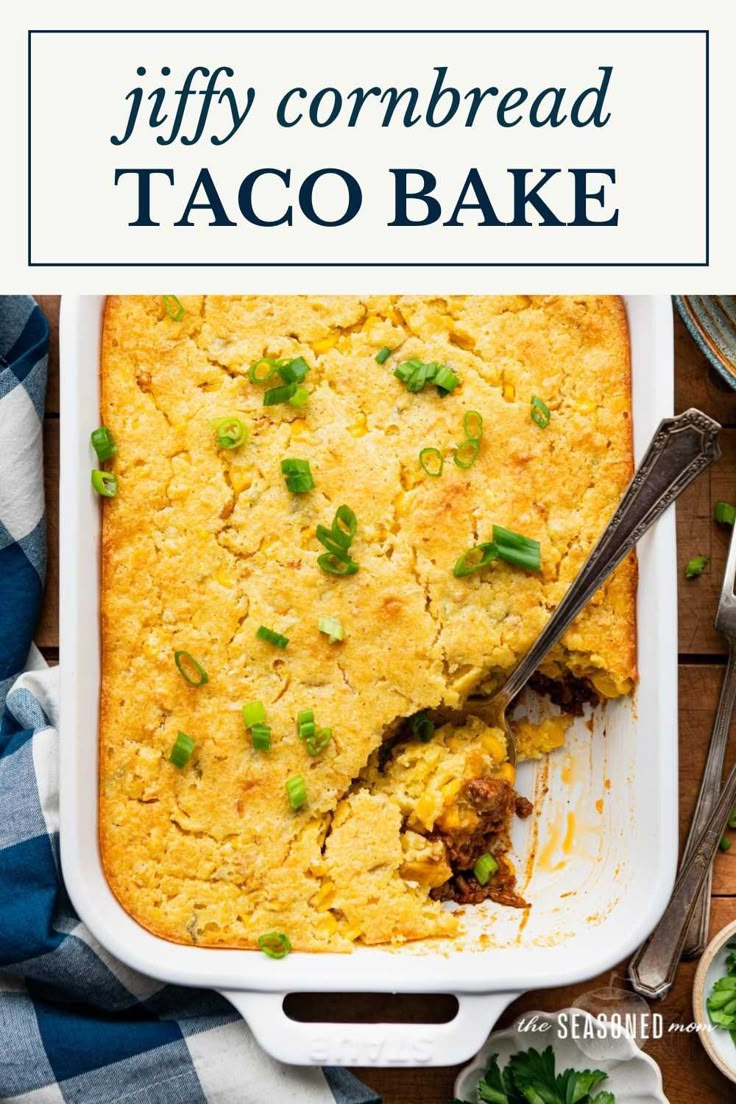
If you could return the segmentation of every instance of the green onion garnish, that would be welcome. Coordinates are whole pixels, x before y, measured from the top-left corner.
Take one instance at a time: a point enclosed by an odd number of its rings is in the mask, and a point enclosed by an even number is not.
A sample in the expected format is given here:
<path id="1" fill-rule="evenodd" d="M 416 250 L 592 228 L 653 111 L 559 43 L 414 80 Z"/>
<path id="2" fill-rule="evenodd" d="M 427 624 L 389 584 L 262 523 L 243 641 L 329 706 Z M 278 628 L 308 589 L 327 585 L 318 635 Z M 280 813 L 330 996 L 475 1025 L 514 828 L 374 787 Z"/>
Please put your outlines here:
<path id="1" fill-rule="evenodd" d="M 421 450 L 419 454 L 419 464 L 428 476 L 434 478 L 438 478 L 442 473 L 444 465 L 444 460 L 439 449 L 432 447 L 428 447 Z"/>
<path id="2" fill-rule="evenodd" d="M 291 777 L 286 781 L 285 786 L 291 807 L 295 811 L 302 807 L 306 803 L 307 795 L 304 780 L 302 775 L 298 774 Z"/>
<path id="3" fill-rule="evenodd" d="M 118 450 L 111 431 L 106 426 L 101 426 L 93 431 L 90 438 L 92 446 L 100 462 L 103 463 L 117 454 Z"/>
<path id="4" fill-rule="evenodd" d="M 274 645 L 281 649 L 285 649 L 289 642 L 287 637 L 262 625 L 256 631 L 256 637 Z"/>
<path id="5" fill-rule="evenodd" d="M 189 684 L 195 686 L 200 686 L 208 683 L 208 674 L 199 662 L 188 652 L 184 650 L 178 650 L 174 652 L 174 661 L 180 673 Z"/>
<path id="6" fill-rule="evenodd" d="M 169 756 L 169 760 L 177 766 L 181 768 L 185 766 L 191 757 L 195 744 L 194 740 L 179 730 L 175 742 Z"/>
<path id="7" fill-rule="evenodd" d="M 685 570 L 685 577 L 689 579 L 698 577 L 702 574 L 709 561 L 709 557 L 701 555 L 688 560 Z"/>
<path id="8" fill-rule="evenodd" d="M 280 363 L 277 359 L 264 357 L 250 365 L 248 372 L 249 381 L 255 384 L 261 384 L 269 381 L 275 374 Z"/>
<path id="9" fill-rule="evenodd" d="M 319 619 L 318 625 L 319 631 L 328 636 L 329 643 L 332 644 L 344 640 L 344 630 L 341 622 L 338 618 L 330 617 Z"/>
<path id="10" fill-rule="evenodd" d="M 284 933 L 272 932 L 261 935 L 257 940 L 259 948 L 269 957 L 276 959 L 281 959 L 287 956 L 290 952 L 292 948 L 288 938 Z"/>
<path id="11" fill-rule="evenodd" d="M 480 885 L 485 886 L 493 875 L 498 871 L 499 865 L 494 856 L 489 853 L 483 853 L 473 866 L 473 872 Z"/>
<path id="12" fill-rule="evenodd" d="M 345 505 L 340 505 L 336 512 L 332 527 L 333 534 L 337 538 L 337 533 L 341 534 L 341 542 L 344 548 L 348 548 L 352 542 L 357 531 L 357 519 L 355 514 L 349 506 Z"/>
<path id="13" fill-rule="evenodd" d="M 550 423 L 551 415 L 549 408 L 542 400 L 534 395 L 531 400 L 531 409 L 530 414 L 532 419 L 538 427 L 543 429 L 547 428 Z"/>
<path id="14" fill-rule="evenodd" d="M 316 757 L 328 746 L 332 739 L 332 728 L 320 728 L 313 734 L 305 738 L 305 744 L 308 754 L 312 757 Z"/>
<path id="15" fill-rule="evenodd" d="M 180 322 L 185 312 L 183 305 L 178 297 L 174 295 L 162 295 L 163 305 L 166 313 L 174 322 Z"/>
<path id="16" fill-rule="evenodd" d="M 456 448 L 453 457 L 454 464 L 462 469 L 468 469 L 473 466 L 478 455 L 480 447 L 480 438 L 469 438 Z"/>
<path id="17" fill-rule="evenodd" d="M 116 497 L 118 489 L 118 483 L 117 476 L 113 473 L 96 469 L 91 472 L 91 480 L 94 490 L 100 495 L 104 497 Z"/>
<path id="18" fill-rule="evenodd" d="M 309 371 L 309 367 L 303 357 L 300 356 L 285 363 L 280 363 L 277 367 L 278 373 L 284 382 L 288 384 L 293 383 L 301 383 L 304 379 Z"/>
<path id="19" fill-rule="evenodd" d="M 483 417 L 476 411 L 470 410 L 465 412 L 463 420 L 463 425 L 467 440 L 481 440 L 483 433 Z"/>
<path id="20" fill-rule="evenodd" d="M 348 576 L 356 573 L 359 569 L 359 565 L 349 557 L 344 559 L 338 557 L 333 553 L 324 553 L 318 557 L 317 562 L 323 572 L 337 576 Z"/>
<path id="21" fill-rule="evenodd" d="M 242 708 L 244 726 L 249 728 L 257 724 L 264 724 L 266 717 L 265 707 L 261 701 L 256 701 L 245 705 Z"/>
<path id="22" fill-rule="evenodd" d="M 434 735 L 435 729 L 435 725 L 429 717 L 427 710 L 423 710 L 415 714 L 411 719 L 410 724 L 412 735 L 423 743 L 429 743 Z"/>
<path id="23" fill-rule="evenodd" d="M 296 394 L 298 387 L 297 383 L 290 383 L 267 390 L 264 395 L 263 406 L 270 406 L 289 402 Z"/>
<path id="24" fill-rule="evenodd" d="M 721 837 L 719 844 L 719 848 L 722 852 L 726 852 L 730 850 L 731 846 L 731 841 L 725 837 Z"/>
<path id="25" fill-rule="evenodd" d="M 252 747 L 256 750 L 266 751 L 271 749 L 271 726 L 261 723 L 256 723 L 251 728 Z"/>
<path id="26" fill-rule="evenodd" d="M 348 575 L 356 573 L 359 567 L 349 556 L 348 551 L 357 531 L 357 518 L 351 508 L 342 504 L 336 512 L 331 529 L 319 524 L 316 530 L 316 537 L 328 551 L 318 557 L 317 561 L 322 570 L 329 574 L 340 575 Z"/>
<path id="27" fill-rule="evenodd" d="M 298 734 L 300 738 L 304 740 L 315 735 L 316 727 L 314 719 L 314 714 L 312 710 L 302 710 L 298 712 L 297 719 Z"/>
<path id="28" fill-rule="evenodd" d="M 304 407 L 309 397 L 309 390 L 303 386 L 297 386 L 297 387 L 293 394 L 288 401 L 290 405 L 298 409 L 300 409 Z"/>
<path id="29" fill-rule="evenodd" d="M 438 390 L 441 395 L 451 392 L 459 385 L 460 381 L 458 376 L 447 365 L 440 365 L 434 377 L 434 382 Z"/>
<path id="30" fill-rule="evenodd" d="M 459 377 L 446 365 L 439 365 L 435 362 L 423 362 L 415 357 L 398 365 L 394 370 L 394 375 L 402 382 L 410 392 L 415 393 L 421 392 L 428 383 L 434 383 L 442 396 L 452 390 L 459 384 Z"/>
<path id="31" fill-rule="evenodd" d="M 468 576 L 484 568 L 498 558 L 498 551 L 493 542 L 485 542 L 472 547 L 461 555 L 457 561 L 453 570 L 455 577 L 459 578 Z"/>
<path id="32" fill-rule="evenodd" d="M 492 533 L 493 541 L 496 547 L 498 558 L 516 566 L 537 572 L 541 570 L 541 546 L 537 540 L 523 536 L 513 531 L 494 525 Z"/>
<path id="33" fill-rule="evenodd" d="M 216 420 L 211 424 L 214 430 L 217 447 L 222 449 L 231 450 L 240 447 L 248 437 L 248 431 L 243 421 L 235 416 L 227 416 Z"/>
<path id="34" fill-rule="evenodd" d="M 392 350 L 388 347 L 385 346 L 376 354 L 375 359 L 378 364 L 384 364 L 386 360 L 390 357 Z"/>
<path id="35" fill-rule="evenodd" d="M 717 501 L 714 506 L 714 517 L 715 521 L 724 524 L 733 525 L 736 521 L 736 506 L 734 506 L 722 501 Z"/>
<path id="36" fill-rule="evenodd" d="M 305 460 L 287 458 L 281 461 L 281 470 L 285 477 L 287 488 L 291 493 L 304 493 L 313 489 L 315 484 L 311 473 L 309 461 Z"/>

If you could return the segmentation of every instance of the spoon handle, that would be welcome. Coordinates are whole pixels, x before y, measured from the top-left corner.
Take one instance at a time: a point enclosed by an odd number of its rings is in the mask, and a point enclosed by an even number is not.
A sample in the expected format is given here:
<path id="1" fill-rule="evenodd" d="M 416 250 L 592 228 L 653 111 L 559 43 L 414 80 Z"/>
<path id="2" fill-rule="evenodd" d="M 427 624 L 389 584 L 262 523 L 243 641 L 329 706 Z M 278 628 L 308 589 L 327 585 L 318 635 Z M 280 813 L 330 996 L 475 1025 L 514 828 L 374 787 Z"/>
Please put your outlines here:
<path id="1" fill-rule="evenodd" d="M 666 996 L 672 986 L 692 913 L 709 871 L 717 848 L 736 798 L 736 766 L 734 766 L 725 783 L 715 806 L 695 844 L 688 860 L 683 863 L 668 906 L 651 936 L 638 950 L 629 965 L 629 977 L 636 992 L 650 999 L 658 999 Z"/>
<path id="2" fill-rule="evenodd" d="M 532 647 L 511 674 L 496 696 L 496 701 L 507 703 L 520 691 L 581 610 L 643 535 L 680 494 L 706 467 L 721 455 L 717 437 L 722 426 L 697 409 L 691 409 L 676 417 L 664 419 L 660 424 L 618 507 L 588 558 Z"/>

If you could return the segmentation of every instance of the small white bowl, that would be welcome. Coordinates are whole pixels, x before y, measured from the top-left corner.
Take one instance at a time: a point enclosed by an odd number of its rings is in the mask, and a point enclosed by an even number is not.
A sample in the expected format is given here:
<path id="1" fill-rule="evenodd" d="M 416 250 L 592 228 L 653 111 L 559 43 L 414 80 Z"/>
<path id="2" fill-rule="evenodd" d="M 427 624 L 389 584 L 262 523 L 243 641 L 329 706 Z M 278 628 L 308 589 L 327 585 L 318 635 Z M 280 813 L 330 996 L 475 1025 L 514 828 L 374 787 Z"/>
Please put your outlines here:
<path id="1" fill-rule="evenodd" d="M 460 1100 L 474 1102 L 477 1084 L 484 1071 L 490 1055 L 497 1052 L 502 1070 L 511 1054 L 534 1047 L 538 1052 L 551 1044 L 555 1054 L 557 1074 L 570 1067 L 580 1069 L 598 1068 L 608 1074 L 607 1080 L 597 1087 L 596 1092 L 607 1090 L 615 1094 L 616 1104 L 667 1104 L 659 1068 L 652 1058 L 642 1052 L 629 1036 L 623 1036 L 608 1022 L 596 1018 L 579 1008 L 568 1008 L 555 1013 L 537 1012 L 524 1013 L 510 1027 L 493 1033 L 471 1063 L 461 1071 L 455 1083 L 455 1095 Z M 588 1032 L 605 1033 L 610 1040 L 609 1048 L 617 1057 L 599 1057 L 606 1048 L 605 1039 L 595 1041 L 596 1056 L 592 1057 L 589 1042 L 583 1039 L 587 1028 Z M 520 1030 L 518 1025 L 530 1022 L 535 1017 L 537 1030 Z"/>
<path id="2" fill-rule="evenodd" d="M 709 1024 L 710 1020 L 706 1005 L 706 1001 L 716 981 L 726 973 L 725 962 L 728 952 L 726 945 L 729 941 L 736 938 L 736 920 L 721 930 L 707 946 L 700 960 L 693 983 L 693 1005 L 694 1019 L 696 1023 Z M 709 1057 L 724 1076 L 736 1083 L 736 1045 L 727 1030 L 716 1027 L 711 1031 L 699 1031 L 698 1035 Z"/>

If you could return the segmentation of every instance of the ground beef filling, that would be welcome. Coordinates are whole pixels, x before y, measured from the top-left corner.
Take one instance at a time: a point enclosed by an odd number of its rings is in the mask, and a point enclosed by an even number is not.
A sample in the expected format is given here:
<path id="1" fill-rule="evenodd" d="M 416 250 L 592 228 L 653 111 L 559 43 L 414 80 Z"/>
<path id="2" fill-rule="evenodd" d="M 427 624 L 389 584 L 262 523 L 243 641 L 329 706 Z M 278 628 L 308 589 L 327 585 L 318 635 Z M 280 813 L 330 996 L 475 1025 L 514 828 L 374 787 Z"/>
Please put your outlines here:
<path id="1" fill-rule="evenodd" d="M 462 904 L 477 904 L 486 899 L 490 899 L 499 904 L 520 908 L 528 907 L 526 901 L 515 892 L 516 877 L 513 867 L 504 855 L 508 847 L 508 825 L 514 814 L 525 819 L 534 809 L 527 799 L 517 795 L 508 781 L 492 778 L 481 778 L 468 781 L 462 795 L 478 814 L 478 823 L 472 830 L 436 831 L 433 837 L 440 839 L 446 848 L 448 860 L 454 876 L 441 886 L 431 890 L 431 897 L 436 900 L 453 900 Z M 473 865 L 485 852 L 492 852 L 500 867 L 484 886 L 480 884 L 473 873 Z"/>
<path id="2" fill-rule="evenodd" d="M 536 672 L 530 679 L 528 684 L 530 688 L 539 694 L 545 696 L 564 712 L 576 716 L 583 715 L 585 705 L 589 704 L 593 707 L 598 705 L 600 698 L 598 693 L 589 681 L 568 675 L 563 679 L 557 680 Z"/>

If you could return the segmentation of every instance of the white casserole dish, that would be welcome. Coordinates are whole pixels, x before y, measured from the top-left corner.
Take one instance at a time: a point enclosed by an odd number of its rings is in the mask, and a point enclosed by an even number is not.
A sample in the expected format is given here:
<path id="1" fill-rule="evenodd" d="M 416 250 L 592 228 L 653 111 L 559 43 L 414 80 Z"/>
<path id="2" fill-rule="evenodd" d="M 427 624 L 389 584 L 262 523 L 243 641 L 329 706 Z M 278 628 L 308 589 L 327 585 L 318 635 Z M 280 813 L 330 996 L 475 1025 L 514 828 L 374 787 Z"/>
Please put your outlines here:
<path id="1" fill-rule="evenodd" d="M 61 320 L 61 707 L 64 753 L 61 764 L 61 854 L 65 881 L 74 906 L 97 939 L 125 964 L 162 981 L 218 989 L 238 1008 L 265 1049 L 281 1061 L 300 1064 L 401 1065 L 452 1065 L 476 1053 L 505 1006 L 524 990 L 568 984 L 594 976 L 626 958 L 651 931 L 665 907 L 673 885 L 677 854 L 677 700 L 675 518 L 671 509 L 639 545 L 638 636 L 639 686 L 633 700 L 609 704 L 594 715 L 592 729 L 581 720 L 572 728 L 567 750 L 520 769 L 516 788 L 536 801 L 536 815 L 515 827 L 514 843 L 520 872 L 519 889 L 534 905 L 529 913 L 483 906 L 466 912 L 468 932 L 464 940 L 443 944 L 408 944 L 399 949 L 361 948 L 349 955 L 295 953 L 278 962 L 254 952 L 177 946 L 141 928 L 119 905 L 105 880 L 98 847 L 97 774 L 99 667 L 98 589 L 100 504 L 90 487 L 89 433 L 99 422 L 98 393 L 100 337 L 104 296 L 63 297 Z M 669 297 L 626 298 L 632 346 L 635 452 L 638 461 L 660 419 L 673 413 L 672 311 Z M 293 991 L 451 993 L 459 998 L 458 1016 L 446 1024 L 297 1023 L 283 1013 L 283 996 Z"/>

